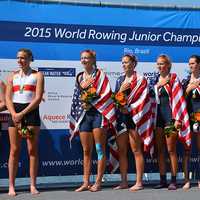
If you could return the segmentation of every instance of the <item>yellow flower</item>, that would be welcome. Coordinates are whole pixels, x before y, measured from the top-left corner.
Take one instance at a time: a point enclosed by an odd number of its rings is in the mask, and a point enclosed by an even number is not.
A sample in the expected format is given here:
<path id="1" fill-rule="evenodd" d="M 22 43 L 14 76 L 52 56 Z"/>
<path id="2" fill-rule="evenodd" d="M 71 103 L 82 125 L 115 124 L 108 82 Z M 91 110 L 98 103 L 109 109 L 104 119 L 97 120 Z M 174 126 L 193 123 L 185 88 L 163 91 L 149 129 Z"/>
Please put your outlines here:
<path id="1" fill-rule="evenodd" d="M 124 100 L 120 101 L 120 104 L 123 106 L 127 105 L 126 104 L 126 99 L 122 99 Z"/>
<path id="2" fill-rule="evenodd" d="M 125 100 L 125 96 L 122 92 L 118 92 L 115 96 L 116 100 L 120 102 L 123 102 Z"/>
<path id="3" fill-rule="evenodd" d="M 196 121 L 200 122 L 200 112 L 198 112 L 194 113 L 194 117 L 193 115 L 195 121 Z"/>
<path id="4" fill-rule="evenodd" d="M 81 99 L 82 101 L 86 101 L 86 100 L 88 97 L 88 93 L 87 92 L 83 92 L 81 95 Z"/>
<path id="5" fill-rule="evenodd" d="M 94 94 L 96 93 L 96 88 L 92 87 L 88 89 L 88 92 L 93 95 Z"/>

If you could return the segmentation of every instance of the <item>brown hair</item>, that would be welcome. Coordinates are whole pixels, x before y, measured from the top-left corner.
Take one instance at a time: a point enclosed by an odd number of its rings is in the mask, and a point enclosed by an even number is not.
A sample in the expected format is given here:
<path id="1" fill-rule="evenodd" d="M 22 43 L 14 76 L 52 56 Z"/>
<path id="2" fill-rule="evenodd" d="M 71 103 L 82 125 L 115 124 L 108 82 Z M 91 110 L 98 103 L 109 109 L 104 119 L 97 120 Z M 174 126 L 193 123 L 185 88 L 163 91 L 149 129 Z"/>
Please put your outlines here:
<path id="1" fill-rule="evenodd" d="M 192 55 L 192 57 L 191 55 L 189 59 L 194 58 L 199 65 L 200 63 L 200 56 L 198 55 Z"/>
<path id="2" fill-rule="evenodd" d="M 133 55 L 127 54 L 125 54 L 122 58 L 127 57 L 132 61 L 130 62 L 134 63 L 134 66 L 135 68 L 138 62 L 137 57 L 136 56 L 132 54 Z"/>
<path id="3" fill-rule="evenodd" d="M 81 53 L 80 54 L 84 53 L 88 53 L 93 59 L 94 61 L 94 65 L 96 65 L 96 52 L 93 50 L 88 49 L 81 51 Z"/>
<path id="4" fill-rule="evenodd" d="M 33 54 L 31 50 L 30 49 L 22 48 L 17 51 L 19 52 L 25 52 L 30 60 L 33 62 L 34 60 Z"/>

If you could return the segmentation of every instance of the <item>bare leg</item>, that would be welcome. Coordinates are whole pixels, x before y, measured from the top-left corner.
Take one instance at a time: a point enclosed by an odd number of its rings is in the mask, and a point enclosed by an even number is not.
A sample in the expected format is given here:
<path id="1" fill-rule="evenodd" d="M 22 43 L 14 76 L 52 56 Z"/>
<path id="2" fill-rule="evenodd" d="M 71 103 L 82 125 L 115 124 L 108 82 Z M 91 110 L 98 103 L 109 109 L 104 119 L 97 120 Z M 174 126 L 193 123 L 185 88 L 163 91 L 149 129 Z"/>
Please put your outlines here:
<path id="1" fill-rule="evenodd" d="M 165 138 L 163 134 L 163 129 L 159 128 L 157 128 L 156 133 L 156 145 L 158 153 L 158 163 L 159 167 L 160 175 L 165 175 L 166 173 L 165 158 Z"/>
<path id="2" fill-rule="evenodd" d="M 129 137 L 131 148 L 135 158 L 136 168 L 136 181 L 135 185 L 130 188 L 130 191 L 135 191 L 143 189 L 142 176 L 143 178 L 144 168 L 144 160 L 142 150 L 142 142 L 140 137 L 136 131 L 131 129 L 129 133 Z"/>
<path id="3" fill-rule="evenodd" d="M 8 131 L 9 131 L 10 148 L 10 152 L 8 165 L 9 171 L 9 190 L 8 195 L 13 196 L 17 195 L 16 194 L 15 189 L 15 178 L 17 173 L 19 157 L 21 145 L 21 138 L 17 133 L 17 129 L 14 127 L 9 127 Z"/>
<path id="4" fill-rule="evenodd" d="M 165 152 L 165 145 L 166 147 L 165 141 L 165 137 L 163 131 L 163 129 L 158 127 L 156 130 L 155 139 L 157 151 L 158 161 L 159 170 L 160 174 L 160 184 L 156 186 L 155 185 L 155 189 L 159 189 L 163 188 L 167 186 L 166 173 Z"/>
<path id="5" fill-rule="evenodd" d="M 178 165 L 178 162 L 176 150 L 177 134 L 173 134 L 168 137 L 166 135 L 166 139 L 167 147 L 170 159 L 171 167 L 171 172 L 172 176 L 171 183 L 168 188 L 170 190 L 175 190 L 176 188 L 176 177 Z"/>
<path id="6" fill-rule="evenodd" d="M 93 134 L 95 142 L 96 149 L 98 157 L 97 178 L 96 176 L 96 180 L 95 183 L 90 189 L 90 191 L 95 192 L 101 190 L 101 188 L 102 178 L 105 170 L 106 162 L 106 155 L 105 151 L 106 139 L 106 134 L 104 129 L 100 128 L 96 128 L 94 129 L 93 130 Z"/>
<path id="7" fill-rule="evenodd" d="M 167 147 L 171 163 L 171 172 L 173 176 L 176 176 L 177 172 L 178 161 L 177 156 L 176 149 L 177 135 L 173 134 L 173 135 L 168 136 L 170 137 L 166 137 L 166 139 Z"/>
<path id="8" fill-rule="evenodd" d="M 116 141 L 117 141 L 119 157 L 120 172 L 121 176 L 121 180 L 122 180 L 121 184 L 114 188 L 114 189 L 118 190 L 116 189 L 124 189 L 128 188 L 127 176 L 128 164 L 127 152 L 128 150 L 128 141 L 129 137 L 127 132 L 126 132 L 124 133 L 123 133 L 118 136 L 117 137 Z"/>
<path id="9" fill-rule="evenodd" d="M 34 194 L 39 194 L 39 192 L 36 187 L 36 181 L 38 169 L 38 147 L 39 133 L 40 129 L 41 128 L 32 126 L 34 127 L 29 126 L 29 128 L 33 129 L 34 134 L 33 138 L 27 139 L 28 152 L 30 161 L 30 190 L 31 194 L 36 195 Z"/>
<path id="10" fill-rule="evenodd" d="M 185 148 L 184 151 L 183 164 L 182 162 L 183 166 L 184 177 L 185 181 L 184 179 L 185 185 L 184 183 L 183 189 L 187 189 L 186 190 L 190 188 L 189 172 L 189 165 L 188 167 L 189 163 L 190 155 L 190 150 Z"/>
<path id="11" fill-rule="evenodd" d="M 81 132 L 80 135 L 81 142 L 83 149 L 83 169 L 84 167 L 83 174 L 83 183 L 79 188 L 74 191 L 78 192 L 81 192 L 89 189 L 90 187 L 90 180 L 91 163 L 91 159 L 93 147 L 93 136 L 91 132 Z"/>
<path id="12" fill-rule="evenodd" d="M 198 155 L 200 155 L 200 132 L 196 134 L 197 136 L 197 143 Z M 200 177 L 197 178 L 199 178 L 198 183 L 198 187 L 200 190 Z M 199 168 L 198 170 L 200 171 L 200 162 L 198 166 Z M 199 176 L 200 176 L 200 175 L 199 174 Z"/>

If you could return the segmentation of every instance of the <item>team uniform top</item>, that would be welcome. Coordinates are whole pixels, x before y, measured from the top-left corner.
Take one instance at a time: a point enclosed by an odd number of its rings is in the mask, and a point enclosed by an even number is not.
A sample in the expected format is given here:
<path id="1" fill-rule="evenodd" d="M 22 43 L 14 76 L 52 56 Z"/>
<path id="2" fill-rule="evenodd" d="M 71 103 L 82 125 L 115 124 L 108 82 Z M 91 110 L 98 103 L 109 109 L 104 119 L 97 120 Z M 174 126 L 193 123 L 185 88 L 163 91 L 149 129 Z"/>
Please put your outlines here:
<path id="1" fill-rule="evenodd" d="M 21 73 L 17 71 L 14 75 L 13 78 L 13 103 L 23 103 L 21 104 L 29 103 L 31 102 L 35 95 L 36 89 L 37 79 L 34 72 L 33 74 L 31 69 L 31 71 L 27 75 L 23 76 L 21 76 Z"/>

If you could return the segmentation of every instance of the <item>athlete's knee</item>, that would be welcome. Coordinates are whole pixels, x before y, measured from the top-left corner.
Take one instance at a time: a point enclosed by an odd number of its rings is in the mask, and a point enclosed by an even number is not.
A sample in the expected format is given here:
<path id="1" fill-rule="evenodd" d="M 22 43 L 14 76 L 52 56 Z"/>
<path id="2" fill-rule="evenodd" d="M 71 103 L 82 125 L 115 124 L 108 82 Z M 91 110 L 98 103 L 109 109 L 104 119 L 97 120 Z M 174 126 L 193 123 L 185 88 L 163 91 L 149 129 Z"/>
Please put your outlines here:
<path id="1" fill-rule="evenodd" d="M 132 148 L 132 152 L 133 152 L 135 156 L 141 155 L 142 153 L 141 149 L 139 148 Z"/>
<path id="2" fill-rule="evenodd" d="M 29 148 L 28 151 L 29 156 L 37 156 L 38 153 L 36 148 L 32 147 L 34 148 Z"/>
<path id="3" fill-rule="evenodd" d="M 176 155 L 176 148 L 168 148 L 168 154 L 172 156 Z"/>
<path id="4" fill-rule="evenodd" d="M 15 157 L 17 157 L 18 156 L 20 152 L 20 148 L 16 146 L 12 146 L 10 149 L 10 156 Z"/>
<path id="5" fill-rule="evenodd" d="M 97 154 L 98 160 L 102 160 L 105 155 L 105 153 L 103 148 L 101 144 L 100 143 L 96 143 L 95 145 Z"/>
<path id="6" fill-rule="evenodd" d="M 91 156 L 92 152 L 91 149 L 87 148 L 83 148 L 83 152 L 84 156 Z"/>

